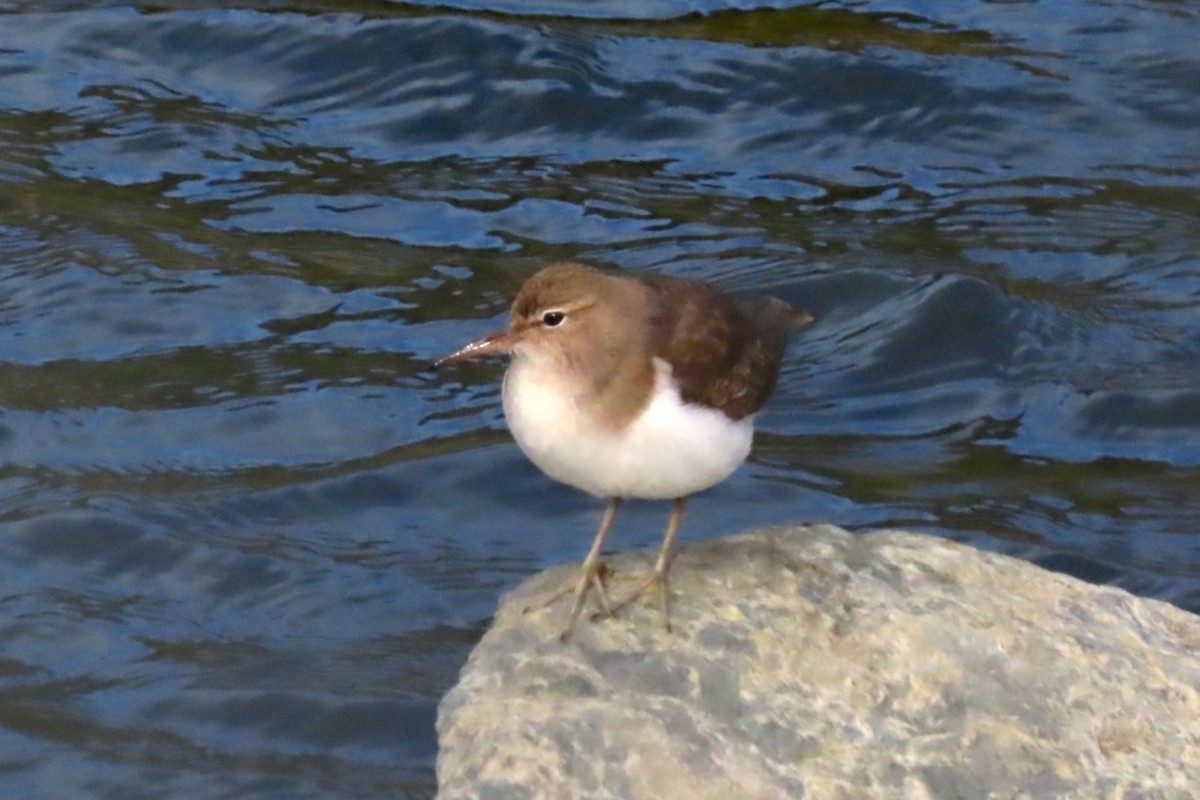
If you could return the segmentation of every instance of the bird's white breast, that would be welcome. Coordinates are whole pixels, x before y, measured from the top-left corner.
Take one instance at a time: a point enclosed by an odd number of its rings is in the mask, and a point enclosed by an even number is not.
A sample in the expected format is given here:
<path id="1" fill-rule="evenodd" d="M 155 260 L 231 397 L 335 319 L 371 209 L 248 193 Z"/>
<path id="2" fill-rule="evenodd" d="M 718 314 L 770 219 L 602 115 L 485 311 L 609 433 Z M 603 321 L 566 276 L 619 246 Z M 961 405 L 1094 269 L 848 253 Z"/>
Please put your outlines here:
<path id="1" fill-rule="evenodd" d="M 683 403 L 667 363 L 655 358 L 655 383 L 651 399 L 641 414 L 623 428 L 615 429 L 591 416 L 577 394 L 578 390 L 556 365 L 538 359 L 516 357 L 506 374 L 503 389 L 503 403 L 508 424 L 521 450 L 550 477 L 597 496 L 660 499 L 682 497 L 707 488 L 725 479 L 748 457 L 753 430 L 753 417 L 734 421 L 715 409 Z"/>

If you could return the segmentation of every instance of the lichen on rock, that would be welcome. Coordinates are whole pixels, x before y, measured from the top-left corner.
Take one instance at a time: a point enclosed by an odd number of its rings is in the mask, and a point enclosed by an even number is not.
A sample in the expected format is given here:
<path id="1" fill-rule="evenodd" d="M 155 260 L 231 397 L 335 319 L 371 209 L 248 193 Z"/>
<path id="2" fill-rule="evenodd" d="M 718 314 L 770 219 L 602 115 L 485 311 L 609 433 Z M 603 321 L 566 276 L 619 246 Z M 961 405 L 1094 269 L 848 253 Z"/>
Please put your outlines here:
<path id="1" fill-rule="evenodd" d="M 575 568 L 566 565 L 534 577 L 509 594 L 439 711 L 439 799 L 504 798 L 688 798 L 817 798 L 821 800 L 884 798 L 1194 798 L 1200 781 L 1200 619 L 1170 605 L 1043 570 L 1029 563 L 927 536 L 895 531 L 855 534 L 822 525 L 772 528 L 682 548 L 672 569 L 672 633 L 664 629 L 657 604 L 645 599 L 618 617 L 580 626 L 569 644 L 559 642 L 567 601 L 536 607 L 571 580 Z M 613 556 L 614 592 L 620 594 L 623 579 L 647 568 L 645 552 Z"/>

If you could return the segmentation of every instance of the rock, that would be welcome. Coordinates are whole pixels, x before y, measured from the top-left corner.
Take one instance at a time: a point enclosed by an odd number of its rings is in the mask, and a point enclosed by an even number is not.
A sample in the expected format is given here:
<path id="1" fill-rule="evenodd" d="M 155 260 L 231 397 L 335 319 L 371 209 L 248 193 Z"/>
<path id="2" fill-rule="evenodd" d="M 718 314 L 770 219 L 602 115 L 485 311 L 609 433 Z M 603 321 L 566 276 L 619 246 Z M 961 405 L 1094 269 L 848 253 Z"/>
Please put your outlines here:
<path id="1" fill-rule="evenodd" d="M 673 634 L 665 630 L 653 595 L 618 617 L 581 625 L 568 645 L 559 641 L 570 598 L 522 614 L 572 581 L 577 564 L 535 576 L 506 597 L 494 621 L 438 710 L 440 800 L 547 798 L 720 798 L 811 798 L 823 800 L 870 798 L 1053 798 L 1174 799 L 1200 797 L 1200 619 L 1173 606 L 1055 574 L 1021 561 L 931 537 L 893 531 L 857 535 L 829 526 L 773 528 L 682 549 L 671 572 Z M 648 569 L 653 554 L 635 553 L 612 557 L 614 597 L 621 597 L 630 575 Z"/>

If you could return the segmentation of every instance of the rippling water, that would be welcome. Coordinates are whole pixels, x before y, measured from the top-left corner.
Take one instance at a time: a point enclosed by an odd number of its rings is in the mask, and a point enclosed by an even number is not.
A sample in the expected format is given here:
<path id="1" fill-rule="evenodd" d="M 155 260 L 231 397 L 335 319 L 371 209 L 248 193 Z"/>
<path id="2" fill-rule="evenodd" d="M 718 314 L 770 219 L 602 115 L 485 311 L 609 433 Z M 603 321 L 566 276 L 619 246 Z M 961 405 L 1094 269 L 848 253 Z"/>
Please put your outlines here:
<path id="1" fill-rule="evenodd" d="M 454 8 L 374 1 L 262 3 L 170 0 L 139 8 L 114 3 L 0 2 L 0 786 L 4 797 L 223 798 L 428 797 L 433 793 L 434 712 L 503 591 L 533 571 L 583 556 L 599 504 L 542 478 L 507 439 L 498 405 L 497 363 L 431 372 L 429 360 L 500 324 L 510 293 L 540 264 L 568 258 L 709 279 L 733 291 L 769 291 L 812 309 L 818 322 L 793 346 L 748 467 L 691 505 L 684 538 L 712 537 L 773 521 L 829 521 L 853 528 L 894 525 L 933 532 L 1200 610 L 1200 56 L 1200 14 L 1188 3 L 837 3 L 737 11 L 717 2 L 458 2 Z M 620 521 L 613 546 L 656 545 L 666 509 L 635 503 Z"/>

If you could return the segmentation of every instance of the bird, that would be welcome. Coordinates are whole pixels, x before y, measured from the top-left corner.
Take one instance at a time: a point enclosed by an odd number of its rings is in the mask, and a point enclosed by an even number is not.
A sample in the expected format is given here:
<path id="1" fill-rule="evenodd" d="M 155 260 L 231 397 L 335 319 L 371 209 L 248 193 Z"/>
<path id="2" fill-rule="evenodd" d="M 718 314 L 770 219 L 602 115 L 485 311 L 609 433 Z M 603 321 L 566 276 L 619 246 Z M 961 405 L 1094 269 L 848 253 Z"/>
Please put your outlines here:
<path id="1" fill-rule="evenodd" d="M 608 502 L 574 586 L 574 598 L 562 642 L 571 638 L 592 589 L 604 615 L 615 615 L 657 583 L 665 627 L 671 631 L 668 579 L 676 538 L 689 497 L 727 479 L 750 455 L 754 418 L 776 386 L 786 345 L 792 334 L 812 322 L 812 315 L 772 296 L 737 301 L 705 281 L 647 273 L 618 273 L 579 263 L 561 263 L 543 267 L 524 282 L 511 306 L 506 328 L 465 345 L 436 362 L 438 367 L 488 355 L 510 355 L 501 393 L 505 419 L 521 451 L 547 476 Z M 629 596 L 614 604 L 608 597 L 601 551 L 623 500 L 631 498 L 672 501 L 671 511 L 653 569 Z"/>

